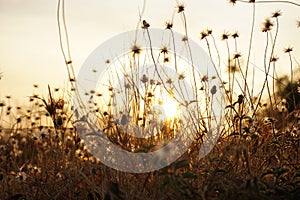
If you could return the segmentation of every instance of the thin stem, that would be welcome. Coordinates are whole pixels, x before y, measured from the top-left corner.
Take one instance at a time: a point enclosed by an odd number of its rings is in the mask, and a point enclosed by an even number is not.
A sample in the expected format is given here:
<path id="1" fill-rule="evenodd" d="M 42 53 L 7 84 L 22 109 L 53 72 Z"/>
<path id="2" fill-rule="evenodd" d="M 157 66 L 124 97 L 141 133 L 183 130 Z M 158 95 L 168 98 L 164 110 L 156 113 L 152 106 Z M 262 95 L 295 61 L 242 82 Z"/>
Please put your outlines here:
<path id="1" fill-rule="evenodd" d="M 297 3 L 290 1 L 279 1 L 281 0 L 277 1 L 271 1 L 273 0 L 268 1 L 266 0 L 251 2 L 243 0 L 236 0 L 243 3 L 255 3 L 253 4 L 258 3 L 278 3 L 289 4 L 294 5 L 300 7 L 300 4 L 298 3 Z"/>

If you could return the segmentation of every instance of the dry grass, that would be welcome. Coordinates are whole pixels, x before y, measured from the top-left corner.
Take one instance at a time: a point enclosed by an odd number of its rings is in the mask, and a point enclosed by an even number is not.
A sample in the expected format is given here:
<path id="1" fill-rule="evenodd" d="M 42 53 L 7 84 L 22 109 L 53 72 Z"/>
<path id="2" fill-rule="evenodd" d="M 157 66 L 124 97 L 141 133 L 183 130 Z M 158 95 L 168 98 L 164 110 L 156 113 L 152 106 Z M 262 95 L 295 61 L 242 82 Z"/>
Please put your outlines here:
<path id="1" fill-rule="evenodd" d="M 191 73 L 192 89 L 205 96 L 204 107 L 197 105 L 190 111 L 187 104 L 189 99 L 175 100 L 187 110 L 187 117 L 162 121 L 150 116 L 156 103 L 157 87 L 160 86 L 164 92 L 158 94 L 163 95 L 174 93 L 184 96 L 185 92 L 183 83 L 176 88 L 174 80 L 168 79 L 166 69 L 155 66 L 153 78 L 140 73 L 126 74 L 125 95 L 118 98 L 117 88 L 112 84 L 106 87 L 106 94 L 91 90 L 86 94 L 91 100 L 85 109 L 90 109 L 97 117 L 100 128 L 110 141 L 129 151 L 136 152 L 149 152 L 171 140 L 178 131 L 183 129 L 196 138 L 186 153 L 169 166 L 154 172 L 139 174 L 121 172 L 107 167 L 91 155 L 80 139 L 68 96 L 57 89 L 48 88 L 49 97 L 43 98 L 36 94 L 31 95 L 28 106 L 14 108 L 10 95 L 0 102 L 0 199 L 203 199 L 300 199 L 300 140 L 299 85 L 294 74 L 295 63 L 290 61 L 291 76 L 284 78 L 277 77 L 275 48 L 281 11 L 276 11 L 263 23 L 262 28 L 266 38 L 264 61 L 261 67 L 264 71 L 265 79 L 259 93 L 253 94 L 253 86 L 248 82 L 255 82 L 254 78 L 249 76 L 249 71 L 253 69 L 249 61 L 252 50 L 252 36 L 249 40 L 249 51 L 245 53 L 246 64 L 241 63 L 242 55 L 238 50 L 238 33 L 223 33 L 222 38 L 226 46 L 227 71 L 218 90 L 223 88 L 226 101 L 226 113 L 219 140 L 211 152 L 204 158 L 200 159 L 198 155 L 203 140 L 208 137 L 210 120 L 204 120 L 203 115 L 212 120 L 213 116 L 211 104 L 216 89 L 208 85 L 209 80 L 216 78 Z M 216 71 L 220 70 L 221 57 L 212 30 L 203 30 L 199 36 L 206 46 Z M 144 128 L 149 132 L 157 131 L 157 136 L 146 139 L 139 139 L 126 133 L 133 125 Z M 184 41 L 189 49 L 188 33 L 184 4 L 179 4 L 175 11 L 182 19 L 186 37 Z M 138 66 L 143 52 L 137 45 L 132 45 L 130 62 Z M 165 63 L 169 62 L 170 55 L 167 47 L 161 47 L 158 56 Z M 141 25 L 150 41 L 151 39 L 148 30 L 151 24 L 144 20 Z M 76 80 L 70 78 L 72 88 L 69 94 L 76 93 Z M 120 111 L 117 102 L 121 98 L 127 110 Z M 188 75 L 178 71 L 178 82 L 186 79 Z M 156 60 L 151 48 L 147 54 L 154 65 Z M 283 51 L 292 59 L 293 48 L 289 47 Z M 166 23 L 166 29 L 172 33 L 174 21 Z M 196 93 L 194 102 L 199 102 L 200 97 Z M 245 1 L 229 1 L 234 4 Z M 130 117 L 132 124 L 126 122 Z M 118 78 L 116 82 L 124 81 Z M 39 85 L 33 85 L 36 90 Z M 194 81 L 200 77 L 201 81 Z M 137 66 L 131 66 L 134 70 Z M 116 122 L 116 118 L 121 120 Z"/>

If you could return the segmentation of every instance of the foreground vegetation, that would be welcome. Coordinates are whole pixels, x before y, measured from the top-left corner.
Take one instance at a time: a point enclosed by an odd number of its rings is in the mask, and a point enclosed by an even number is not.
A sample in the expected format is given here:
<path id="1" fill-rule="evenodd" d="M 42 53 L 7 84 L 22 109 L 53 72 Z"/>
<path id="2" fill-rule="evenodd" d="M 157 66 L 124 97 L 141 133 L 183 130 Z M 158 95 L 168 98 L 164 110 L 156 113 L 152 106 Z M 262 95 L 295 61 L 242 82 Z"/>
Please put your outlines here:
<path id="1" fill-rule="evenodd" d="M 16 108 L 12 103 L 12 97 L 8 96 L 0 102 L 0 189 L 1 199 L 203 199 L 300 199 L 300 140 L 299 85 L 295 71 L 296 66 L 291 61 L 289 77 L 278 77 L 275 66 L 278 59 L 275 55 L 275 47 L 278 30 L 272 28 L 278 26 L 281 11 L 276 11 L 263 23 L 262 30 L 266 35 L 266 42 L 263 68 L 265 76 L 260 92 L 253 94 L 254 85 L 248 84 L 256 79 L 249 76 L 251 66 L 249 61 L 252 50 L 252 38 L 250 42 L 248 55 L 244 59 L 237 46 L 239 36 L 238 32 L 222 34 L 222 40 L 226 43 L 227 51 L 226 76 L 220 87 L 225 89 L 226 111 L 220 137 L 212 151 L 205 157 L 200 159 L 198 155 L 203 139 L 208 137 L 208 132 L 198 130 L 207 130 L 206 122 L 192 121 L 195 126 L 196 138 L 186 153 L 169 166 L 157 171 L 139 174 L 121 172 L 107 167 L 94 157 L 84 145 L 79 135 L 73 113 L 74 109 L 69 96 L 77 92 L 76 79 L 69 74 L 71 88 L 68 92 L 48 87 L 48 97 L 42 97 L 37 94 L 39 86 L 34 84 L 35 93 L 30 96 L 28 105 Z M 154 140 L 146 141 L 129 136 L 120 130 L 120 124 L 111 122 L 110 118 L 114 113 L 98 105 L 95 99 L 104 97 L 99 91 L 89 91 L 86 95 L 92 97 L 91 108 L 98 118 L 101 129 L 112 142 L 129 151 L 139 151 L 146 152 L 153 151 L 158 142 Z M 138 102 L 146 98 L 150 103 L 153 97 L 147 93 L 139 95 L 137 89 L 140 81 L 147 87 L 144 91 L 151 91 L 152 82 L 142 75 L 142 80 L 128 79 L 135 99 L 135 103 L 131 106 L 144 115 L 132 117 L 138 126 L 146 126 L 148 118 L 146 111 L 148 104 L 142 110 Z M 203 30 L 199 36 L 206 46 L 216 72 L 221 68 L 219 50 L 216 45 L 212 30 Z M 174 131 L 170 131 L 170 124 L 166 123 L 158 132 L 162 136 L 158 143 L 164 143 L 174 136 Z M 178 4 L 176 11 L 186 26 L 185 8 L 183 4 Z M 207 105 L 209 105 L 214 93 L 211 87 L 204 87 L 203 91 L 207 96 Z M 132 49 L 132 60 L 138 59 L 140 52 L 136 46 Z M 114 102 L 113 88 L 108 87 L 108 102 Z M 203 75 L 200 81 L 203 87 L 212 77 Z M 168 50 L 160 49 L 165 62 L 168 62 Z M 293 48 L 289 47 L 283 50 L 292 59 Z M 172 31 L 175 22 L 171 21 L 166 24 L 166 29 Z M 150 25 L 145 21 L 140 26 L 147 32 Z M 70 73 L 72 62 L 66 59 L 66 64 Z M 211 117 L 211 108 L 207 106 L 205 111 Z M 191 112 L 190 116 L 193 120 L 200 118 Z M 172 81 L 167 81 L 163 87 L 172 86 Z M 256 1 L 249 1 L 254 9 Z M 243 1 L 229 1 L 234 4 Z M 242 60 L 246 61 L 244 65 L 240 64 Z M 181 73 L 181 79 L 187 78 Z M 229 45 L 232 40 L 235 46 Z M 189 118 L 185 118 L 187 124 Z"/>

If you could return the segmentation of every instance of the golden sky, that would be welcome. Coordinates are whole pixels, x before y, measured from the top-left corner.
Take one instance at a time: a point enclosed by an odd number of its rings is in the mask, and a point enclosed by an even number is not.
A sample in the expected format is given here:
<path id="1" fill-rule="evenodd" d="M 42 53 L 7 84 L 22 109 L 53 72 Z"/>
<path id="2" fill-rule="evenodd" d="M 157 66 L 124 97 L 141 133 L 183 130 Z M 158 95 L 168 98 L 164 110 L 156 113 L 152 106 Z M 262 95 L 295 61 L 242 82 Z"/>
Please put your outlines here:
<path id="1" fill-rule="evenodd" d="M 4 73 L 0 84 L 0 100 L 9 94 L 13 96 L 17 104 L 24 101 L 26 97 L 31 95 L 33 90 L 32 84 L 39 84 L 41 93 L 46 93 L 48 84 L 53 87 L 64 87 L 67 81 L 67 71 L 59 48 L 58 31 L 56 19 L 56 7 L 57 1 L 51 0 L 0 0 L 0 72 Z M 84 61 L 93 50 L 103 42 L 113 36 L 123 32 L 135 29 L 140 11 L 144 0 L 66 0 L 66 14 L 69 32 L 73 62 L 77 73 Z M 227 0 L 190 0 L 184 2 L 186 6 L 186 12 L 190 37 L 196 41 L 205 48 L 205 43 L 199 39 L 199 32 L 210 27 L 218 41 L 218 45 L 221 52 L 225 52 L 225 43 L 220 41 L 220 36 L 224 31 L 233 32 L 237 30 L 240 34 L 240 45 L 242 55 L 246 57 L 250 31 L 252 9 L 250 4 L 238 3 L 234 6 L 230 5 Z M 288 74 L 288 56 L 282 52 L 283 48 L 290 46 L 294 47 L 293 55 L 298 59 L 300 52 L 300 30 L 295 23 L 300 16 L 300 7 L 277 3 L 275 4 L 256 4 L 257 11 L 253 46 L 254 50 L 250 61 L 261 67 L 265 41 L 265 34 L 260 32 L 261 23 L 265 18 L 270 16 L 273 11 L 281 10 L 284 16 L 280 17 L 280 30 L 276 53 L 280 59 L 278 63 L 278 71 Z M 152 27 L 163 28 L 166 21 L 170 20 L 176 5 L 176 1 L 168 0 L 152 0 L 147 2 L 144 17 Z M 174 30 L 182 33 L 182 26 L 180 18 L 175 15 Z"/>

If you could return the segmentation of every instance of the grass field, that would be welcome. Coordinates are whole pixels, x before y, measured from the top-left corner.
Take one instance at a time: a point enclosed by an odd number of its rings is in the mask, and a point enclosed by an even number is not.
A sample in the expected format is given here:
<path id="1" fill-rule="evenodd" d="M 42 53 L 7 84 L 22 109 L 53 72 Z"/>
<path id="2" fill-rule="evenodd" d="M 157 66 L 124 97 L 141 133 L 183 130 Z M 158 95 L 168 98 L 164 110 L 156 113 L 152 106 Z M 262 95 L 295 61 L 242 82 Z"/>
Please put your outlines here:
<path id="1" fill-rule="evenodd" d="M 38 94 L 39 86 L 34 84 L 34 94 L 30 94 L 28 103 L 20 107 L 14 105 L 13 97 L 7 96 L 0 100 L 0 199 L 106 199 L 255 199 L 300 199 L 300 78 L 297 71 L 299 67 L 293 47 L 287 47 L 283 51 L 290 60 L 287 76 L 280 76 L 277 72 L 277 62 L 276 47 L 280 21 L 281 11 L 275 11 L 263 22 L 261 30 L 265 35 L 266 44 L 262 45 L 265 50 L 260 68 L 264 74 L 262 84 L 256 93 L 257 87 L 254 83 L 260 78 L 252 74 L 255 69 L 250 60 L 253 49 L 252 43 L 253 27 L 250 34 L 248 51 L 240 53 L 238 48 L 239 40 L 239 32 L 223 33 L 220 38 L 225 45 L 225 52 L 221 50 L 216 44 L 217 38 L 211 29 L 200 31 L 199 37 L 202 47 L 205 47 L 215 70 L 223 74 L 220 85 L 213 87 L 210 82 L 221 77 L 212 77 L 200 74 L 178 72 L 178 80 L 167 79 L 169 74 L 163 66 L 169 63 L 176 66 L 171 53 L 167 47 L 159 49 L 158 54 L 153 54 L 152 49 L 145 56 L 138 46 L 132 46 L 128 57 L 133 69 L 147 56 L 156 67 L 152 77 L 133 70 L 126 74 L 124 79 L 117 78 L 115 84 L 89 91 L 84 95 L 90 100 L 84 108 L 90 110 L 96 118 L 99 128 L 112 143 L 131 152 L 153 152 L 170 141 L 179 133 L 184 133 L 187 138 L 191 135 L 195 138 L 186 152 L 177 160 L 170 165 L 156 171 L 145 173 L 126 173 L 108 167 L 92 155 L 83 142 L 79 131 L 77 111 L 73 104 L 73 96 L 78 97 L 78 89 L 76 79 L 72 73 L 72 61 L 66 59 L 66 64 L 69 74 L 69 87 L 61 89 L 48 87 L 48 97 L 43 97 Z M 225 111 L 220 128 L 220 137 L 211 152 L 203 158 L 199 158 L 199 151 L 204 140 L 209 138 L 209 131 L 215 115 L 211 106 L 217 90 L 223 90 L 223 107 Z M 185 5 L 179 3 L 174 12 L 181 17 L 185 33 L 184 43 L 189 46 L 185 17 Z M 147 131 L 157 135 L 143 139 L 128 134 L 135 127 L 143 127 Z M 145 33 L 145 37 L 151 41 L 149 30 L 152 23 L 142 20 L 142 15 L 139 26 Z M 191 82 L 191 90 L 195 91 L 195 100 L 185 98 L 188 90 L 182 82 L 187 79 Z M 155 117 L 156 105 L 165 112 L 163 118 Z M 176 103 L 186 110 L 185 115 L 174 112 Z M 174 21 L 166 22 L 165 29 L 172 34 Z M 118 93 L 117 83 L 125 81 L 123 93 Z M 163 64 L 160 69 L 154 62 L 160 59 Z M 255 8 L 256 1 L 244 1 Z M 225 57 L 225 69 L 220 69 L 223 67 L 221 58 Z M 243 1 L 230 0 L 233 5 Z M 175 99 L 175 93 L 181 98 Z M 121 110 L 120 105 L 127 109 Z M 299 20 L 295 26 L 300 26 Z M 224 56 L 218 54 L 226 52 Z M 155 55 L 160 58 L 154 60 Z"/>

